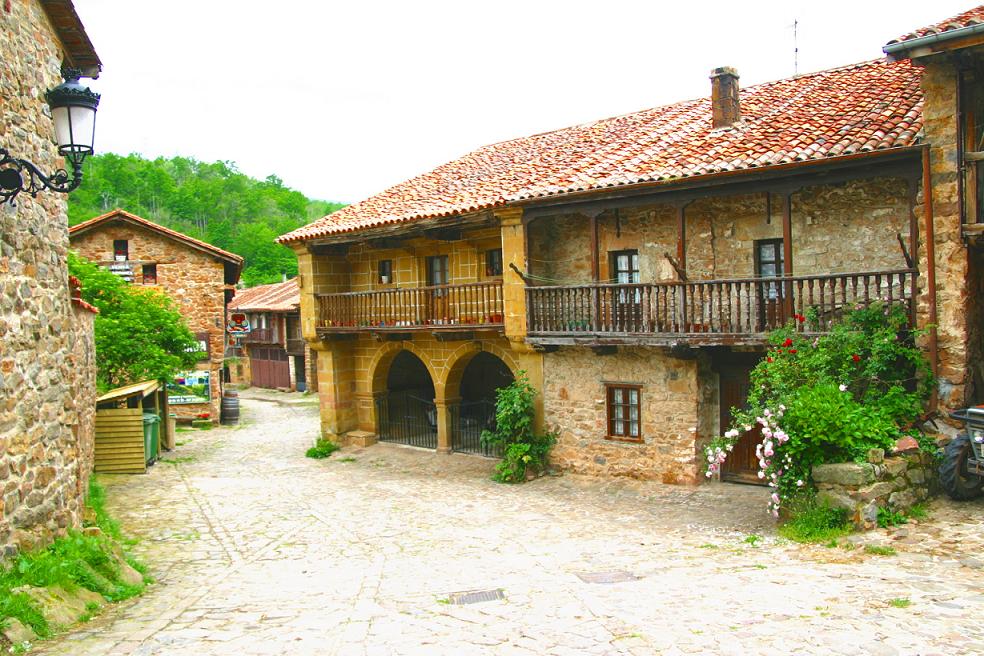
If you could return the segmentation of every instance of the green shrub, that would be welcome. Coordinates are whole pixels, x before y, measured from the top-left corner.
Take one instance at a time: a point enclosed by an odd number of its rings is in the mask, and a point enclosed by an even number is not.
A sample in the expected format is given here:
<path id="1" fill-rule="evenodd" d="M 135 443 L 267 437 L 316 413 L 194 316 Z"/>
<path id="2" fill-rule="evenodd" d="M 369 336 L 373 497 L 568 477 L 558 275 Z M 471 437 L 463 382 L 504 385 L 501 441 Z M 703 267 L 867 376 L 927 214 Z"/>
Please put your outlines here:
<path id="1" fill-rule="evenodd" d="M 306 451 L 305 456 L 309 458 L 320 459 L 327 458 L 333 453 L 341 448 L 339 445 L 327 439 L 319 438 L 317 441 L 315 446 L 310 448 Z"/>
<path id="2" fill-rule="evenodd" d="M 828 505 L 818 503 L 811 493 L 803 493 L 787 505 L 791 518 L 779 527 L 778 532 L 784 537 L 793 541 L 803 543 L 825 543 L 836 544 L 837 538 L 851 533 L 853 529 L 848 520 L 847 511 L 841 508 L 832 508 Z"/>
<path id="3" fill-rule="evenodd" d="M 908 316 L 903 307 L 877 302 L 868 307 L 852 310 L 824 336 L 812 337 L 806 335 L 819 320 L 812 311 L 796 316 L 786 327 L 769 334 L 770 349 L 752 371 L 746 408 L 732 411 L 736 421 L 723 436 L 712 441 L 706 450 L 708 477 L 718 472 L 739 438 L 756 426 L 761 427 L 763 437 L 758 452 L 760 475 L 775 489 L 768 507 L 777 518 L 781 505 L 811 485 L 811 471 L 816 464 L 864 459 L 870 448 L 890 448 L 922 411 L 933 385 L 930 367 L 908 327 Z"/>
<path id="4" fill-rule="evenodd" d="M 509 385 L 497 390 L 496 417 L 496 429 L 482 431 L 481 440 L 483 445 L 502 448 L 503 460 L 497 465 L 492 479 L 501 483 L 518 483 L 526 480 L 528 470 L 539 474 L 545 469 L 549 452 L 556 441 L 556 436 L 551 433 L 536 435 L 534 428 L 536 390 L 530 384 L 525 371 L 520 371 L 516 380 Z"/>
<path id="5" fill-rule="evenodd" d="M 877 523 L 880 528 L 885 528 L 902 525 L 907 523 L 908 519 L 905 513 L 900 511 L 893 511 L 889 508 L 885 507 L 879 507 L 877 514 Z"/>

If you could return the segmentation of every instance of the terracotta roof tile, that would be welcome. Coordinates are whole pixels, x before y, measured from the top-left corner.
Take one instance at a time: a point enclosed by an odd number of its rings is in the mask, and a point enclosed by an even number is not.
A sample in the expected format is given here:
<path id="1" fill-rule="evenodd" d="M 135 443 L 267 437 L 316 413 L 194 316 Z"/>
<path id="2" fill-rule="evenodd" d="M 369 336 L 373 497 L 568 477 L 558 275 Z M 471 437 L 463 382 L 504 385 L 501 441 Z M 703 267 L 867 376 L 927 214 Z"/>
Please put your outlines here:
<path id="1" fill-rule="evenodd" d="M 541 134 L 489 145 L 278 238 L 282 242 L 292 242 L 425 218 L 447 216 L 500 206 L 512 201 L 646 182 L 675 180 L 914 145 L 923 122 L 920 70 L 909 62 L 878 60 L 758 85 L 740 91 L 742 121 L 730 129 L 712 130 L 710 97 L 701 98 Z"/>
<path id="2" fill-rule="evenodd" d="M 300 303 L 300 296 L 296 278 L 280 283 L 264 285 L 237 291 L 235 296 L 228 306 L 229 310 L 242 311 L 290 312 L 298 310 Z"/>
<path id="3" fill-rule="evenodd" d="M 981 5 L 940 22 L 929 26 L 923 27 L 903 35 L 888 42 L 888 45 L 910 41 L 919 38 L 976 25 L 984 22 L 984 5 Z"/>

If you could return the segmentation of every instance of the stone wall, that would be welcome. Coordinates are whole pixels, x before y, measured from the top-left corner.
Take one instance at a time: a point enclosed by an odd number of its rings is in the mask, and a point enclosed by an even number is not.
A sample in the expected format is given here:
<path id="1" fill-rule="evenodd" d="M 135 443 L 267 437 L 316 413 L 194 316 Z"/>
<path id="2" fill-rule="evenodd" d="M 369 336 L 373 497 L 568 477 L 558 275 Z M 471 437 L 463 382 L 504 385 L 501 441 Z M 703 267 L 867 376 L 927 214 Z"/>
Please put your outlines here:
<path id="1" fill-rule="evenodd" d="M 896 235 L 908 236 L 909 212 L 906 181 L 895 178 L 879 178 L 832 185 L 808 187 L 793 195 L 792 215 L 793 273 L 802 275 L 906 268 Z M 690 280 L 747 277 L 755 275 L 754 242 L 758 240 L 782 238 L 782 200 L 774 194 L 769 202 L 764 193 L 746 195 L 703 198 L 687 206 L 687 273 Z M 672 281 L 677 277 L 665 254 L 676 257 L 677 239 L 676 209 L 667 205 L 652 205 L 623 209 L 598 216 L 600 279 L 610 278 L 609 252 L 634 248 L 639 251 L 641 281 Z M 530 272 L 559 284 L 591 281 L 591 245 L 588 218 L 578 215 L 561 215 L 537 219 L 529 225 Z"/>
<path id="2" fill-rule="evenodd" d="M 939 349 L 939 381 L 940 403 L 944 409 L 958 408 L 973 400 L 976 395 L 968 375 L 968 364 L 981 359 L 980 339 L 970 342 L 970 326 L 981 314 L 972 310 L 973 299 L 969 294 L 968 276 L 970 269 L 969 255 L 962 238 L 959 212 L 956 95 L 957 76 L 955 65 L 948 56 L 940 56 L 920 63 L 925 63 L 922 85 L 925 94 L 924 109 L 924 129 L 926 141 L 930 144 L 933 212 L 936 247 L 937 326 Z M 921 270 L 925 271 L 926 250 L 924 244 L 921 249 Z M 922 296 L 921 304 L 924 308 L 929 298 Z"/>
<path id="3" fill-rule="evenodd" d="M 878 508 L 885 508 L 895 512 L 905 512 L 914 505 L 928 499 L 937 486 L 936 476 L 932 456 L 918 451 L 899 454 L 886 458 L 883 449 L 872 449 L 867 463 L 839 463 L 819 465 L 813 468 L 813 478 L 818 490 L 818 500 L 833 507 L 847 509 L 850 521 L 859 529 L 869 529 L 877 526 Z"/>
<path id="4" fill-rule="evenodd" d="M 561 468 L 581 473 L 652 479 L 668 483 L 696 483 L 698 479 L 697 445 L 704 436 L 699 434 L 700 427 L 707 422 L 707 416 L 702 414 L 701 384 L 698 379 L 699 360 L 672 357 L 657 349 L 640 348 L 620 348 L 616 354 L 600 356 L 588 349 L 566 348 L 544 355 L 544 406 L 546 427 L 558 433 L 558 441 L 550 456 L 551 462 Z M 624 442 L 607 438 L 606 383 L 641 384 L 641 442 Z"/>
<path id="5" fill-rule="evenodd" d="M 18 549 L 42 544 L 68 528 L 80 525 L 92 457 L 94 386 L 91 313 L 72 309 L 66 261 L 68 239 L 65 195 L 43 191 L 36 199 L 21 193 L 16 206 L 0 205 L 0 558 Z M 60 83 L 61 48 L 39 3 L 33 0 L 5 4 L 0 15 L 0 142 L 16 157 L 29 159 L 46 172 L 61 166 L 53 142 L 53 127 L 42 93 Z"/>
<path id="6" fill-rule="evenodd" d="M 72 236 L 71 248 L 84 257 L 94 262 L 106 264 L 113 260 L 113 240 L 129 240 L 129 259 L 137 264 L 134 284 L 163 291 L 175 301 L 178 310 L 185 318 L 192 333 L 208 333 L 211 358 L 198 364 L 200 369 L 210 371 L 211 400 L 209 404 L 186 404 L 172 405 L 171 410 L 181 419 L 190 419 L 200 413 L 209 412 L 213 423 L 219 422 L 221 395 L 221 377 L 225 344 L 225 303 L 224 266 L 221 260 L 156 232 L 123 222 L 106 224 Z M 140 263 L 157 263 L 157 285 L 141 285 Z"/>

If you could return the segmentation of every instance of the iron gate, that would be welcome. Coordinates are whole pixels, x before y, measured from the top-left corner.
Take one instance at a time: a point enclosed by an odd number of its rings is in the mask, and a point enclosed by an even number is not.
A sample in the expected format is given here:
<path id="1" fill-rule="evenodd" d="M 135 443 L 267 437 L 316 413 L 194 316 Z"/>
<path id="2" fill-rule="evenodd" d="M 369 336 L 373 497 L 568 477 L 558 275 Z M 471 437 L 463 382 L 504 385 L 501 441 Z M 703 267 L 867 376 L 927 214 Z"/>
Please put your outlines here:
<path id="1" fill-rule="evenodd" d="M 389 393 L 376 400 L 379 440 L 424 448 L 437 449 L 437 422 L 436 407 L 434 403 L 409 391 Z"/>
<path id="2" fill-rule="evenodd" d="M 452 431 L 452 451 L 459 452 L 477 454 L 489 457 L 502 457 L 501 447 L 482 444 L 481 437 L 483 430 L 494 430 L 496 406 L 493 402 L 484 400 L 469 402 L 464 402 L 450 407 Z"/>

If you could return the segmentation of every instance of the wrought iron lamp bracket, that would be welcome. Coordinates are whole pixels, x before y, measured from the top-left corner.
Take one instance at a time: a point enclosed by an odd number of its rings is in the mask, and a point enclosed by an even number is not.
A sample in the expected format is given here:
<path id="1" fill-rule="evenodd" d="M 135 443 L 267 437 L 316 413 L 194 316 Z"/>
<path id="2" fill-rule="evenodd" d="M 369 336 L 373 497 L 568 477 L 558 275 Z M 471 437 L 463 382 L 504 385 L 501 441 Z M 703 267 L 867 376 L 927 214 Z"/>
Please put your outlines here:
<path id="1" fill-rule="evenodd" d="M 82 180 L 82 164 L 68 157 L 72 170 L 72 176 L 63 168 L 46 175 L 28 160 L 11 157 L 7 149 L 0 147 L 0 204 L 7 203 L 14 207 L 14 200 L 19 193 L 26 192 L 35 197 L 45 189 L 63 193 L 68 193 L 78 188 Z"/>

